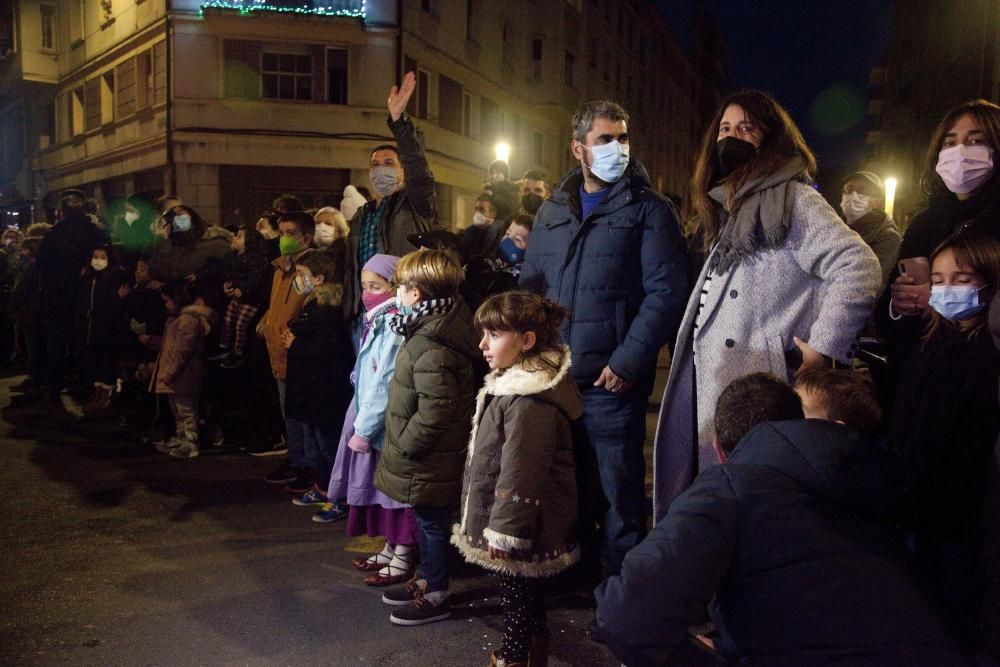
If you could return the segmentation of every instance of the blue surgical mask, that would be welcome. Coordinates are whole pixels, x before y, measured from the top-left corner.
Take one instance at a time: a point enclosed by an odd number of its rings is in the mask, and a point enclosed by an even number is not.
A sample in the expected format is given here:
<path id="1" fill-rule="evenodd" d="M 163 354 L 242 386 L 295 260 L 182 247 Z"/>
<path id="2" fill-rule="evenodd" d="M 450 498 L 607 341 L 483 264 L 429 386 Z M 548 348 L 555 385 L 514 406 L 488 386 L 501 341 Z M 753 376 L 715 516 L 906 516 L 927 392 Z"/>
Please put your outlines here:
<path id="1" fill-rule="evenodd" d="M 393 193 L 399 186 L 398 172 L 396 168 L 384 166 L 373 167 L 370 171 L 370 179 L 374 188 L 382 197 L 386 197 Z"/>
<path id="2" fill-rule="evenodd" d="M 413 313 L 412 307 L 403 303 L 402 298 L 403 288 L 398 286 L 397 290 L 395 300 L 396 307 L 399 313 L 403 315 L 409 315 Z"/>
<path id="3" fill-rule="evenodd" d="M 500 256 L 509 264 L 515 265 L 521 263 L 524 259 L 526 253 L 525 249 L 518 248 L 513 239 L 509 237 L 505 237 L 501 241 L 499 245 Z"/>
<path id="4" fill-rule="evenodd" d="M 929 304 L 939 315 L 951 321 L 959 321 L 973 317 L 985 309 L 988 303 L 980 303 L 979 292 L 984 287 L 967 286 L 963 285 L 957 286 L 932 285 Z"/>
<path id="5" fill-rule="evenodd" d="M 184 214 L 174 216 L 172 223 L 172 228 L 174 232 L 185 232 L 190 230 L 192 226 L 191 216 L 185 214 Z"/>
<path id="6" fill-rule="evenodd" d="M 299 274 L 293 280 L 293 288 L 298 295 L 302 296 L 310 294 L 314 288 L 314 283 L 309 277 Z"/>
<path id="7" fill-rule="evenodd" d="M 629 163 L 629 144 L 622 144 L 615 140 L 608 143 L 583 147 L 590 150 L 593 158 L 592 163 L 589 168 L 593 175 L 606 183 L 615 183 L 622 177 Z"/>

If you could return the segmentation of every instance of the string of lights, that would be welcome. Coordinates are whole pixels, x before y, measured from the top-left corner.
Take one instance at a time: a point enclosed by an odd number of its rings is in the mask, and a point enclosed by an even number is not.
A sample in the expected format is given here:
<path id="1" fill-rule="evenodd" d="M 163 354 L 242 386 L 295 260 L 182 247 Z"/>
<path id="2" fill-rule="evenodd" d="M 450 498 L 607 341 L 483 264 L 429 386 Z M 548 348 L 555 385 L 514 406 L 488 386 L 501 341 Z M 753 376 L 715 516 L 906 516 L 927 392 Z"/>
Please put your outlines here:
<path id="1" fill-rule="evenodd" d="M 293 0 L 289 1 L 273 0 L 205 0 L 200 3 L 201 9 L 228 9 L 237 10 L 242 14 L 247 14 L 258 11 L 359 18 L 365 18 L 365 0 Z"/>

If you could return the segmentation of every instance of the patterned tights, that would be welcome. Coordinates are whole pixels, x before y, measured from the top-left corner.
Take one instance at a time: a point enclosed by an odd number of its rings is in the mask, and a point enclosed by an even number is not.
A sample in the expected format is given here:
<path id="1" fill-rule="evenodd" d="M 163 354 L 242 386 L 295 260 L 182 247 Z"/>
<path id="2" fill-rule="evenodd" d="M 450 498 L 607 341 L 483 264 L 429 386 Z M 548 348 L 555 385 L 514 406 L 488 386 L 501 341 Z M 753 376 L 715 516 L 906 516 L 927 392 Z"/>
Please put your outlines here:
<path id="1" fill-rule="evenodd" d="M 497 656 L 509 662 L 526 661 L 529 654 L 532 636 L 546 632 L 547 626 L 542 586 L 542 582 L 535 578 L 530 578 L 507 574 L 497 574 L 501 587 L 501 600 L 504 612 L 504 630 L 501 648 Z"/>

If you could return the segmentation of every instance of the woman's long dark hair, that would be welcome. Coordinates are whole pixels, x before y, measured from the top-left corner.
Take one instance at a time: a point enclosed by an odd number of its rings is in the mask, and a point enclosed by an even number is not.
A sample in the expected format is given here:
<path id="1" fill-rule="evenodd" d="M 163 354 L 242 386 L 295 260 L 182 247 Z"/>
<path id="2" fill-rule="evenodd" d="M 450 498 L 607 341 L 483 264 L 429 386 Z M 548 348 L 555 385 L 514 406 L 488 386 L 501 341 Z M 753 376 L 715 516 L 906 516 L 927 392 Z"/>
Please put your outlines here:
<path id="1" fill-rule="evenodd" d="M 701 231 L 705 253 L 709 251 L 717 239 L 720 231 L 720 206 L 708 196 L 708 192 L 721 181 L 725 184 L 727 196 L 726 210 L 735 212 L 743 202 L 732 198 L 746 183 L 771 175 L 786 165 L 796 154 L 804 159 L 809 176 L 816 174 L 816 161 L 798 128 L 785 109 L 767 93 L 754 90 L 744 90 L 732 94 L 724 99 L 704 134 L 697 157 L 691 183 L 691 200 L 695 216 L 693 234 Z M 730 105 L 738 105 L 743 108 L 752 123 L 762 134 L 761 144 L 754 159 L 732 173 L 723 181 L 717 155 L 718 128 L 726 110 Z"/>
<path id="2" fill-rule="evenodd" d="M 960 105 L 947 112 L 933 133 L 924 160 L 921 185 L 924 194 L 933 200 L 950 198 L 954 197 L 936 171 L 939 154 L 942 149 L 945 136 L 963 115 L 971 115 L 985 135 L 988 142 L 995 152 L 993 175 L 989 182 L 981 187 L 989 187 L 1000 184 L 1000 171 L 997 167 L 997 159 L 996 154 L 1000 154 L 1000 106 L 984 99 L 976 99 Z"/>

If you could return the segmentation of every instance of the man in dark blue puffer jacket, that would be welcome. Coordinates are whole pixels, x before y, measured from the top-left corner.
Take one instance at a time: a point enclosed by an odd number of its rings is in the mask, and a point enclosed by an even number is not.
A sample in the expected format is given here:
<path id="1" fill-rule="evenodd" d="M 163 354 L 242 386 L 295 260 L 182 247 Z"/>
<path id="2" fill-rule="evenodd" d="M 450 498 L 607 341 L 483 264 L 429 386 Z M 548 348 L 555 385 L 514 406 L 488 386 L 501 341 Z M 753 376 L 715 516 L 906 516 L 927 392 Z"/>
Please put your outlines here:
<path id="1" fill-rule="evenodd" d="M 579 452 L 578 461 L 596 459 L 602 487 L 611 507 L 603 517 L 585 516 L 595 511 L 590 499 L 601 494 L 587 484 L 588 469 L 578 470 L 583 524 L 598 520 L 604 526 L 604 552 L 608 574 L 618 573 L 624 555 L 644 537 L 646 524 L 645 471 L 642 449 L 645 433 L 645 413 L 660 348 L 674 340 L 687 298 L 686 252 L 674 206 L 652 189 L 643 166 L 629 157 L 628 114 L 616 103 L 603 100 L 586 103 L 574 116 L 571 149 L 580 166 L 567 175 L 552 196 L 538 211 L 519 283 L 521 287 L 543 294 L 571 311 L 562 333 L 572 352 L 572 373 L 584 398 L 583 427 L 593 453 Z"/>

